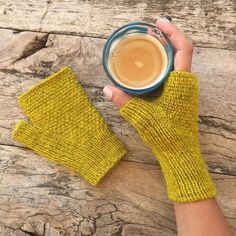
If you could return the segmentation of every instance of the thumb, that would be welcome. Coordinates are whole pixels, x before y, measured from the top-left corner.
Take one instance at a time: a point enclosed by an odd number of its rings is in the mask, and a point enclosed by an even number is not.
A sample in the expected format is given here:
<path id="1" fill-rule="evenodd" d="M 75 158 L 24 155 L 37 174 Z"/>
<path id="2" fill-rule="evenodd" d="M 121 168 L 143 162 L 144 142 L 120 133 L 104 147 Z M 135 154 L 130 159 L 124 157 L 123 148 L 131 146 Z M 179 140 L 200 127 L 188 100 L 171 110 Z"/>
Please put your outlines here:
<path id="1" fill-rule="evenodd" d="M 106 85 L 103 90 L 103 91 L 105 95 L 108 99 L 112 100 L 116 107 L 120 109 L 122 107 L 131 99 L 131 96 L 130 96 L 121 90 L 116 87 L 112 85 Z"/>

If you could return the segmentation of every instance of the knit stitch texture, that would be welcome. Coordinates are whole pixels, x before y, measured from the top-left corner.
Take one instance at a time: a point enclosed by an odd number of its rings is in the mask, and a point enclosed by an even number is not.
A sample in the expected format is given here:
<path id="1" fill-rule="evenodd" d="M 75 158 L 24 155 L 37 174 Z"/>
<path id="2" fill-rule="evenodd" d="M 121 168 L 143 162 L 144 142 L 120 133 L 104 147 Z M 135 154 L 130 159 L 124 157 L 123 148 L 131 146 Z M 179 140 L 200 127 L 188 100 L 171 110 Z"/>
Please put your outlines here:
<path id="1" fill-rule="evenodd" d="M 189 202 L 201 200 L 216 196 L 216 190 L 209 175 L 206 165 L 201 156 L 198 140 L 198 83 L 197 79 L 193 74 L 186 72 L 172 72 L 164 86 L 163 92 L 160 97 L 150 101 L 139 98 L 132 98 L 120 111 L 121 115 L 129 121 L 137 130 L 142 138 L 153 151 L 160 163 L 167 185 L 169 198 L 174 201 L 179 202 Z"/>
<path id="2" fill-rule="evenodd" d="M 58 72 L 47 78 L 23 94 L 19 98 L 19 103 L 24 112 L 29 118 L 30 122 L 23 121 L 19 121 L 12 134 L 13 138 L 27 147 L 33 150 L 40 155 L 50 160 L 64 165 L 80 173 L 81 176 L 92 185 L 96 185 L 103 177 L 126 153 L 126 149 L 119 139 L 115 137 L 111 130 L 106 124 L 103 118 L 90 101 L 74 74 L 69 68 L 65 67 Z"/>

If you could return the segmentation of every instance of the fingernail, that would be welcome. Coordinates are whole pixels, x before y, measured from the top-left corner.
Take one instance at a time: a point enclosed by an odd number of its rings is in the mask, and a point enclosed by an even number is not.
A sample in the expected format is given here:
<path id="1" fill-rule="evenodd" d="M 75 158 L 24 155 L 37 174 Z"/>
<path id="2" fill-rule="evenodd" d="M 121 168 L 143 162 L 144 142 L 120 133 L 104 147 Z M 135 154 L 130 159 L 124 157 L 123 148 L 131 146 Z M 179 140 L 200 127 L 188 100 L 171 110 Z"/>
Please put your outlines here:
<path id="1" fill-rule="evenodd" d="M 111 99 L 113 94 L 113 91 L 108 87 L 110 86 L 106 86 L 103 88 L 103 92 L 108 99 Z"/>
<path id="2" fill-rule="evenodd" d="M 170 18 L 172 17 L 166 16 L 159 19 L 165 22 L 170 23 L 172 19 Z"/>

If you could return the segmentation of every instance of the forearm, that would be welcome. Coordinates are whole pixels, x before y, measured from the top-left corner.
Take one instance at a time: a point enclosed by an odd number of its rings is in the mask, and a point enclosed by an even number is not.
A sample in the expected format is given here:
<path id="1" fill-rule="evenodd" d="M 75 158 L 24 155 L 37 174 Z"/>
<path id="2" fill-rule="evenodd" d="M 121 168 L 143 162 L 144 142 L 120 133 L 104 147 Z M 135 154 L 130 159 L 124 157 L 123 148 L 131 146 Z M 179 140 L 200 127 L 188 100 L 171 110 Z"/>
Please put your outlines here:
<path id="1" fill-rule="evenodd" d="M 178 235 L 181 236 L 190 236 L 188 235 L 195 236 L 233 236 L 233 233 L 218 204 L 216 200 L 214 198 L 190 203 L 174 203 L 176 218 Z"/>

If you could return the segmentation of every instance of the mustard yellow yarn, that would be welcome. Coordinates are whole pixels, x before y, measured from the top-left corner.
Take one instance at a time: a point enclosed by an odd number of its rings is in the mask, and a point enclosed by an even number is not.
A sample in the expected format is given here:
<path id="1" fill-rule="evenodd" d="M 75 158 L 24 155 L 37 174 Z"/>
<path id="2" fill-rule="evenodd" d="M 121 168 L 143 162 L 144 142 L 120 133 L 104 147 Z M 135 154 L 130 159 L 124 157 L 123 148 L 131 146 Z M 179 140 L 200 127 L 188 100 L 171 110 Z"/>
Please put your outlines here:
<path id="1" fill-rule="evenodd" d="M 121 115 L 127 119 L 137 130 L 142 138 L 151 148 L 159 161 L 164 174 L 168 190 L 168 194 L 170 199 L 177 202 L 190 202 L 210 198 L 216 196 L 216 190 L 209 175 L 206 165 L 202 158 L 199 147 L 198 140 L 198 83 L 197 79 L 193 74 L 186 72 L 172 72 L 164 87 L 162 96 L 152 101 L 138 98 L 131 99 L 120 111 Z"/>
<path id="2" fill-rule="evenodd" d="M 12 134 L 13 138 L 37 153 L 52 161 L 62 164 L 80 173 L 80 175 L 92 185 L 96 185 L 109 170 L 126 154 L 126 150 L 122 143 L 117 139 L 109 128 L 100 114 L 92 104 L 72 72 L 69 68 L 64 67 L 58 72 L 47 78 L 19 97 L 19 103 L 21 107 L 30 120 L 30 124 L 25 121 L 19 121 Z"/>

